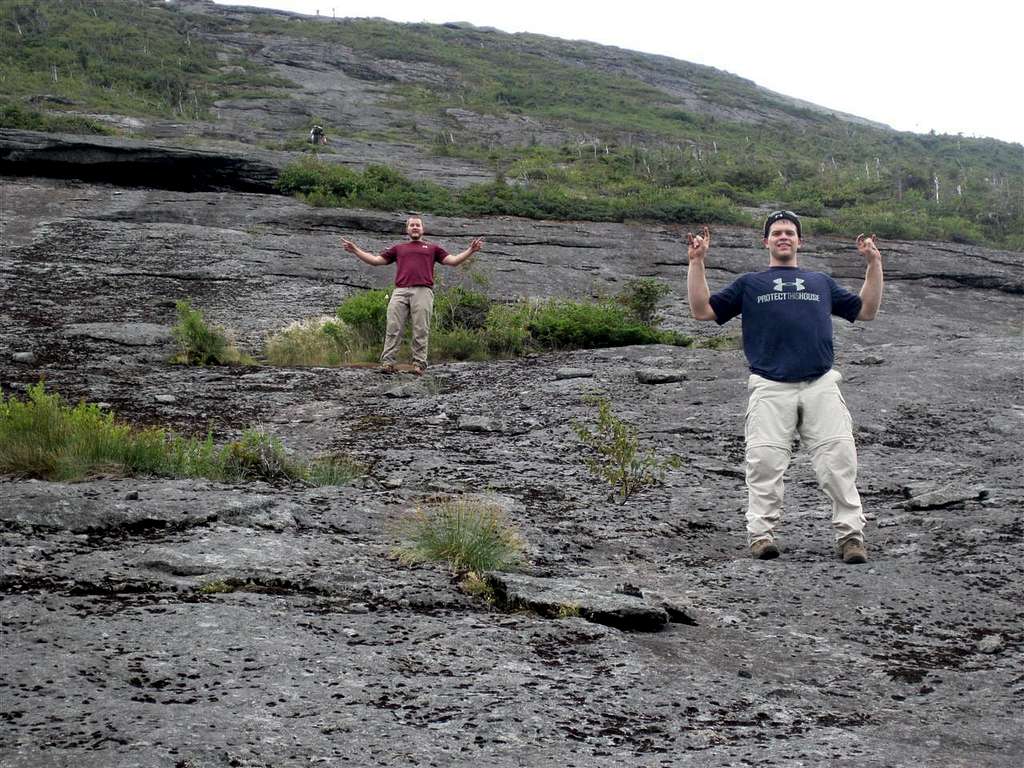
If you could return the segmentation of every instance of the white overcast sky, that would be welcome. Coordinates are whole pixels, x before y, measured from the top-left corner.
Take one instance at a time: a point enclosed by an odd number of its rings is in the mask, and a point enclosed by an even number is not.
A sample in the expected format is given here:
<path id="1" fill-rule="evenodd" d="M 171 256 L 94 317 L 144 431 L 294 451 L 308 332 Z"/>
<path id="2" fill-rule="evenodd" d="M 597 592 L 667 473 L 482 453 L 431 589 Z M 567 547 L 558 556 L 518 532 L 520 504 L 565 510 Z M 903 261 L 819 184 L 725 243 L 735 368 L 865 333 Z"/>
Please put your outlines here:
<path id="1" fill-rule="evenodd" d="M 1024 70 L 1024 4 L 1016 0 L 970 0 L 963 2 L 900 0 L 789 1 L 780 3 L 707 0 L 703 2 L 636 0 L 615 3 L 523 0 L 492 2 L 457 0 L 254 0 L 233 2 L 214 0 L 219 4 L 269 7 L 322 16 L 379 17 L 405 22 L 465 21 L 510 32 L 531 32 L 567 39 L 581 39 L 708 65 L 747 78 L 771 90 L 890 125 L 899 130 L 984 136 L 1024 143 L 1024 99 L 1020 98 Z"/>

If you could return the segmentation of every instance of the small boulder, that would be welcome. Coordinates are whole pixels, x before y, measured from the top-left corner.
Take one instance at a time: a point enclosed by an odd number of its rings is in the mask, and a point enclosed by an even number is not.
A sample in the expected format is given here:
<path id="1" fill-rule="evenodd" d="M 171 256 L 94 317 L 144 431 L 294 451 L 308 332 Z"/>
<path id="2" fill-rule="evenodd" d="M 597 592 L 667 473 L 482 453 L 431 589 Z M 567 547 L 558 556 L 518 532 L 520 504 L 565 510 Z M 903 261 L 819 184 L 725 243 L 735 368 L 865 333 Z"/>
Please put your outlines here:
<path id="1" fill-rule="evenodd" d="M 688 379 L 688 375 L 685 371 L 679 370 L 647 369 L 642 369 L 637 371 L 637 378 L 640 383 L 651 385 L 680 382 Z"/>

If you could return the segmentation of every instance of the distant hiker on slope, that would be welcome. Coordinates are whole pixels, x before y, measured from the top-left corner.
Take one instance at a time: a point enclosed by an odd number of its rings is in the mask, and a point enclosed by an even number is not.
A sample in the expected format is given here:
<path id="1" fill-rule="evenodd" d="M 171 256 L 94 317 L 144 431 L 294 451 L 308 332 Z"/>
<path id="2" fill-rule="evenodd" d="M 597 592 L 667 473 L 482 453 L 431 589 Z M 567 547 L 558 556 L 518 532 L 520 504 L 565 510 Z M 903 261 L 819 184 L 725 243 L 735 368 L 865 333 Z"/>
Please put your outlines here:
<path id="1" fill-rule="evenodd" d="M 379 255 L 370 254 L 345 238 L 341 239 L 342 247 L 366 263 L 375 266 L 397 262 L 395 285 L 388 306 L 385 344 L 381 355 L 381 370 L 385 373 L 395 373 L 396 356 L 407 321 L 411 314 L 413 373 L 421 376 L 426 369 L 430 325 L 433 307 L 433 286 L 434 264 L 439 263 L 450 266 L 458 266 L 483 247 L 484 241 L 480 238 L 474 239 L 467 249 L 456 255 L 451 255 L 438 245 L 423 240 L 424 229 L 422 218 L 413 216 L 407 219 L 406 226 L 409 242 L 393 245 Z"/>
<path id="2" fill-rule="evenodd" d="M 837 549 L 845 564 L 859 564 L 867 561 L 863 533 L 865 518 L 856 485 L 857 461 L 851 418 L 837 384 L 843 379 L 834 368 L 832 314 L 850 321 L 875 319 L 883 293 L 882 259 L 874 235 L 856 237 L 857 250 L 868 261 L 864 283 L 858 295 L 839 287 L 830 276 L 798 267 L 797 252 L 801 244 L 801 225 L 797 215 L 787 210 L 769 214 L 763 229 L 763 243 L 770 257 L 768 270 L 744 274 L 723 290 L 710 296 L 704 261 L 710 245 L 710 232 L 706 226 L 700 235 L 688 234 L 688 296 L 692 317 L 722 324 L 741 314 L 744 350 L 751 370 L 746 421 L 746 482 L 748 490 L 747 533 L 752 556 L 764 560 L 780 555 L 773 531 L 781 518 L 785 472 L 791 459 L 790 446 L 795 434 L 808 449 L 819 484 L 832 503 L 832 518 Z"/>
<path id="3" fill-rule="evenodd" d="M 318 125 L 314 125 L 310 131 L 309 140 L 310 143 L 316 145 L 326 145 L 327 141 L 325 132 L 322 126 Z"/>

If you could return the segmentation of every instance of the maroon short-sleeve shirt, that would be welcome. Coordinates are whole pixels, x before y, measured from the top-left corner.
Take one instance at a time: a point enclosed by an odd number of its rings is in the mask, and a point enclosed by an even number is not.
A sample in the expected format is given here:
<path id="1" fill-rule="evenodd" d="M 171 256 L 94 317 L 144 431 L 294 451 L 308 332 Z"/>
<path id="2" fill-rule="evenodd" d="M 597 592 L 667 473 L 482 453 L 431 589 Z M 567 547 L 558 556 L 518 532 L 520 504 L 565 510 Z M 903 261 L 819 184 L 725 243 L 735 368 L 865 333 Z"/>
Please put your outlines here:
<path id="1" fill-rule="evenodd" d="M 448 254 L 444 249 L 435 244 L 421 240 L 395 244 L 380 254 L 389 263 L 397 262 L 395 287 L 433 286 L 434 264 L 443 260 Z"/>

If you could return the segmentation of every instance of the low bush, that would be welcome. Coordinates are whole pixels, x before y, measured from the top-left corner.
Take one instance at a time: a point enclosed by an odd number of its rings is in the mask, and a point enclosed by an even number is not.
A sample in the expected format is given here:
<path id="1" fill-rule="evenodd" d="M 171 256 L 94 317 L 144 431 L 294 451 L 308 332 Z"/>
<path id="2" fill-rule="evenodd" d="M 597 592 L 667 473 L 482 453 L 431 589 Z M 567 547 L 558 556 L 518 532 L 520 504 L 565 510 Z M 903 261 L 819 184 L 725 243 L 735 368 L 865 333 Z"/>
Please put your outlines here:
<path id="1" fill-rule="evenodd" d="M 628 281 L 616 299 L 627 309 L 630 319 L 653 328 L 658 325 L 657 308 L 657 303 L 671 292 L 671 288 L 664 282 L 653 278 L 635 278 Z"/>
<path id="2" fill-rule="evenodd" d="M 540 305 L 528 322 L 527 328 L 533 341 L 543 349 L 582 349 L 661 343 L 661 338 L 654 329 L 630 318 L 622 306 L 609 301 L 582 303 L 552 300 Z"/>
<path id="3" fill-rule="evenodd" d="M 448 330 L 437 330 L 432 332 L 430 339 L 430 355 L 437 360 L 455 360 L 459 361 L 476 360 L 485 360 L 492 357 L 486 334 L 480 331 L 463 328 L 455 328 Z"/>
<path id="4" fill-rule="evenodd" d="M 645 344 L 668 344 L 687 347 L 693 340 L 681 333 L 656 329 L 656 304 L 670 289 L 658 280 L 645 278 L 630 281 L 618 297 L 594 302 L 581 302 L 553 299 L 541 302 L 520 301 L 510 304 L 497 303 L 481 292 L 460 286 L 436 288 L 429 352 L 433 360 L 480 360 L 517 356 L 532 352 Z M 347 297 L 337 309 L 338 322 L 323 318 L 294 323 L 276 334 L 266 344 L 266 357 L 273 365 L 333 365 L 376 360 L 385 336 L 389 292 L 369 289 Z"/>
<path id="5" fill-rule="evenodd" d="M 94 404 L 81 403 L 70 407 L 57 395 L 46 392 L 44 384 L 31 386 L 24 400 L 0 397 L 0 473 L 62 481 L 75 480 L 98 474 L 153 475 L 176 477 L 203 477 L 223 483 L 258 479 L 270 482 L 301 481 L 319 485 L 347 484 L 364 472 L 356 462 L 338 457 L 318 460 L 309 465 L 289 457 L 280 441 L 261 429 L 250 429 L 238 440 L 218 449 L 210 435 L 201 440 L 185 437 L 154 427 L 139 429 L 120 421 Z"/>
<path id="6" fill-rule="evenodd" d="M 314 158 L 304 158 L 283 169 L 276 184 L 282 192 L 299 196 L 312 205 L 335 207 L 363 207 L 384 210 L 416 210 L 449 216 L 484 216 L 505 215 L 536 219 L 601 221 L 650 220 L 671 222 L 692 221 L 738 223 L 744 219 L 734 202 L 722 194 L 691 188 L 666 188 L 639 179 L 630 189 L 615 190 L 609 178 L 594 179 L 583 187 L 550 173 L 530 185 L 510 184 L 503 179 L 476 185 L 454 192 L 433 183 L 410 180 L 387 166 L 371 165 L 361 172 Z"/>
<path id="7" fill-rule="evenodd" d="M 226 477 L 241 480 L 260 480 L 270 482 L 304 478 L 304 468 L 291 460 L 286 454 L 281 441 L 261 428 L 246 430 L 241 439 L 228 444 L 223 451 L 223 470 Z"/>
<path id="8" fill-rule="evenodd" d="M 356 332 L 374 339 L 383 339 L 386 329 L 387 311 L 390 293 L 383 290 L 367 290 L 355 293 L 344 300 L 337 310 L 338 317 Z"/>
<path id="9" fill-rule="evenodd" d="M 68 133 L 88 135 L 112 135 L 116 132 L 111 128 L 89 118 L 77 115 L 46 112 L 25 108 L 17 104 L 0 103 L 0 128 L 6 128 L 55 133 Z"/>
<path id="10" fill-rule="evenodd" d="M 393 549 L 393 553 L 406 565 L 430 561 L 446 562 L 453 572 L 482 574 L 491 570 L 507 570 L 516 567 L 522 560 L 524 544 L 518 533 L 508 522 L 501 508 L 496 505 L 463 499 L 455 499 L 415 510 L 403 524 L 405 537 L 409 542 Z"/>
<path id="11" fill-rule="evenodd" d="M 636 428 L 612 414 L 610 403 L 605 398 L 598 398 L 593 401 L 598 407 L 597 421 L 593 428 L 577 423 L 573 428 L 580 440 L 595 453 L 596 457 L 586 459 L 587 466 L 595 476 L 608 482 L 619 495 L 622 501 L 642 489 L 659 484 L 669 468 L 679 468 L 680 458 L 660 459 L 649 449 L 645 454 L 641 451 Z"/>

